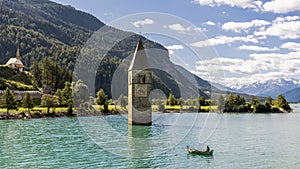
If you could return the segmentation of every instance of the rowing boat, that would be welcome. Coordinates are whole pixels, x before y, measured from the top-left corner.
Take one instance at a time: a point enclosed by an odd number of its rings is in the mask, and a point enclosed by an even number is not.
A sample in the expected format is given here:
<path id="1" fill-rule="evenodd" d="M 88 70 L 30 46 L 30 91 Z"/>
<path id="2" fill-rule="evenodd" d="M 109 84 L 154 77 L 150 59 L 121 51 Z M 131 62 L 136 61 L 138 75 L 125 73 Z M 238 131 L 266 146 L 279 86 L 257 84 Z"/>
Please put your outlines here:
<path id="1" fill-rule="evenodd" d="M 188 147 L 190 146 L 187 146 L 187 150 L 189 153 L 190 154 L 202 155 L 211 156 L 213 155 L 213 150 L 207 151 L 203 151 L 190 148 Z"/>

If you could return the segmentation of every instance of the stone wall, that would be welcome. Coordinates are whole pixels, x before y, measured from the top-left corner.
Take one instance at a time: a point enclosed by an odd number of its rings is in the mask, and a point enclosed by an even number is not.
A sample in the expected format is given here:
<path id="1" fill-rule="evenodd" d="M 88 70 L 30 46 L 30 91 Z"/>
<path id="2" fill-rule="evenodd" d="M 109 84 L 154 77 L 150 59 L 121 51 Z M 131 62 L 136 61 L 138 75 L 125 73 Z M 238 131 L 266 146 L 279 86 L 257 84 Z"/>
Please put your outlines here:
<path id="1" fill-rule="evenodd" d="M 14 96 L 16 100 L 20 100 L 24 97 L 26 93 L 29 93 L 32 98 L 39 98 L 39 100 L 42 96 L 42 93 L 39 91 L 26 91 L 12 90 L 12 91 L 14 94 Z M 0 90 L 0 97 L 2 97 L 3 93 L 4 95 L 5 90 Z"/>

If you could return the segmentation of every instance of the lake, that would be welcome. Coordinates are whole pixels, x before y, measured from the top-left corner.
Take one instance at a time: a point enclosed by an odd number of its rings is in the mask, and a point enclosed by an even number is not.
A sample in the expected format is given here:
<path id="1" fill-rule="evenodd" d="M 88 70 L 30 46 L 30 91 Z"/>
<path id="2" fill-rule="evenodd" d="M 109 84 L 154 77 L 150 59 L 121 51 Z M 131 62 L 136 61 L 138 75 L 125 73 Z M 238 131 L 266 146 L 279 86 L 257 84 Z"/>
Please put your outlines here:
<path id="1" fill-rule="evenodd" d="M 153 114 L 153 125 L 149 127 L 145 126 L 138 126 L 128 127 L 126 116 L 85 117 L 77 118 L 38 119 L 24 120 L 0 121 L 0 168 L 171 168 L 296 168 L 300 168 L 300 112 L 300 105 L 293 105 L 294 113 L 284 114 L 223 114 L 211 113 Z M 208 144 L 214 151 L 214 155 L 210 157 L 188 155 L 186 149 L 187 144 L 193 148 L 204 149 Z"/>

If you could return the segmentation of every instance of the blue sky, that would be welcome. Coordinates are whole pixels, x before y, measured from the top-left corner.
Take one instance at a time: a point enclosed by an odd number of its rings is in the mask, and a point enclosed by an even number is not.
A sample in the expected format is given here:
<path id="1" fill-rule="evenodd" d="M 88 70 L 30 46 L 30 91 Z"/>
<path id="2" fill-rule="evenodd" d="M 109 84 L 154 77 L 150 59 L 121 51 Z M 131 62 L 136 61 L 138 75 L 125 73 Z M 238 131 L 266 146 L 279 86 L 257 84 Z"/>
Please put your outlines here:
<path id="1" fill-rule="evenodd" d="M 207 38 L 200 38 L 185 44 L 168 38 L 164 38 L 152 35 L 148 35 L 150 39 L 156 40 L 165 46 L 170 49 L 170 53 L 171 60 L 178 64 L 181 64 L 197 75 L 205 79 L 228 85 L 233 84 L 251 83 L 258 80 L 265 80 L 282 77 L 300 79 L 300 0 L 266 0 L 262 1 L 258 0 L 104 0 L 53 0 L 63 4 L 71 5 L 77 9 L 90 13 L 105 23 L 110 24 L 122 17 L 138 13 L 151 12 L 167 13 L 178 17 L 192 24 L 198 30 L 192 29 L 179 22 L 161 24 L 161 30 L 177 31 L 178 34 L 183 34 L 189 31 L 193 31 L 194 37 L 197 33 L 202 34 Z M 139 27 L 138 31 L 154 25 L 158 25 L 160 17 L 150 16 L 145 15 L 134 21 L 130 21 L 131 26 Z M 206 51 L 207 48 L 217 51 L 210 56 L 206 53 L 208 57 L 195 59 L 190 49 L 195 49 L 195 51 Z M 222 74 L 225 78 L 219 78 L 216 74 Z"/>

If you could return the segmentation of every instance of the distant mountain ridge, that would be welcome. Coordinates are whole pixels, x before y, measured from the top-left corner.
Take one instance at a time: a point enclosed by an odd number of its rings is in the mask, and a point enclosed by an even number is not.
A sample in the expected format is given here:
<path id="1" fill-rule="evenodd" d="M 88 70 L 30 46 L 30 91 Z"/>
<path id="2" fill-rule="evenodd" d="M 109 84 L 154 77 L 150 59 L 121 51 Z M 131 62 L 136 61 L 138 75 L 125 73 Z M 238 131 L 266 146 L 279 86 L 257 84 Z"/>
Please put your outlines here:
<path id="1" fill-rule="evenodd" d="M 247 84 L 243 85 L 239 84 L 235 84 L 225 85 L 228 87 L 233 90 L 243 93 L 261 96 L 265 96 L 265 97 L 269 96 L 273 98 L 275 98 L 280 94 L 282 94 L 290 90 L 300 87 L 300 80 L 298 80 L 290 78 L 281 78 L 277 79 L 272 79 L 265 81 L 258 81 L 251 84 Z"/>
<path id="2" fill-rule="evenodd" d="M 283 94 L 287 101 L 290 102 L 300 102 L 300 87 L 297 87 L 297 88 L 290 90 L 284 93 Z"/>

